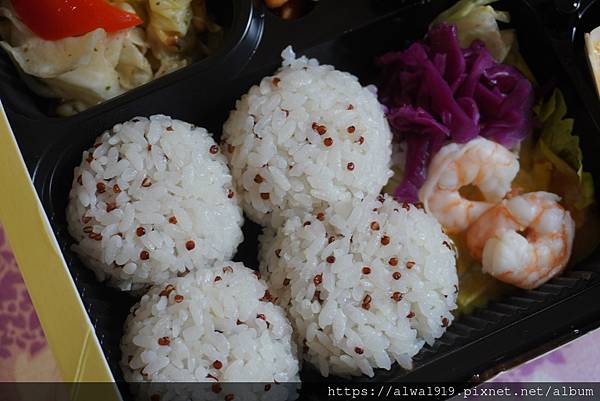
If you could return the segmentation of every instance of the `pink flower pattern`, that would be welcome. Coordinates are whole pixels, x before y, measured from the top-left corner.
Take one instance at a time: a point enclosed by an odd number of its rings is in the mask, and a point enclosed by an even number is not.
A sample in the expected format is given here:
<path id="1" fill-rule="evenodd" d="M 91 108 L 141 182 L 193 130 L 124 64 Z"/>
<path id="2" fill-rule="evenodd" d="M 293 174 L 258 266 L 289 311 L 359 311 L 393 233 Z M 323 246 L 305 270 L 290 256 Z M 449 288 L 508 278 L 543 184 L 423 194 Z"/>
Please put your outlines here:
<path id="1" fill-rule="evenodd" d="M 16 353 L 26 352 L 33 357 L 47 345 L 44 334 L 19 270 L 13 254 L 9 247 L 4 230 L 0 225 L 0 360 L 11 358 Z"/>

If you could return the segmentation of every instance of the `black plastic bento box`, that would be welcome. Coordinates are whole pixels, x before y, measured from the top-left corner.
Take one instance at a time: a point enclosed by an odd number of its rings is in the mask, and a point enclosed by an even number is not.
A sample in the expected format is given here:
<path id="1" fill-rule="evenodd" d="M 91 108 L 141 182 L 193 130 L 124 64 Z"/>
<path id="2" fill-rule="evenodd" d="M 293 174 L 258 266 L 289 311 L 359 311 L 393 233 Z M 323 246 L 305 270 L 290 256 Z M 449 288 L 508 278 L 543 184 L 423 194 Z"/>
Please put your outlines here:
<path id="1" fill-rule="evenodd" d="M 72 117 L 48 117 L 49 104 L 27 89 L 6 54 L 0 58 L 0 96 L 29 172 L 115 379 L 121 381 L 119 343 L 125 318 L 136 299 L 98 282 L 70 250 L 72 242 L 67 232 L 65 210 L 73 173 L 83 151 L 91 146 L 96 136 L 115 124 L 141 115 L 164 114 L 205 127 L 218 138 L 225 120 L 236 99 L 252 85 L 275 70 L 280 63 L 280 51 L 290 43 L 298 54 L 318 58 L 320 62 L 357 75 L 364 86 L 375 80 L 374 58 L 387 51 L 401 49 L 424 35 L 431 19 L 452 4 L 453 0 L 319 0 L 307 15 L 294 21 L 284 21 L 266 9 L 261 1 L 239 0 L 211 0 L 209 6 L 226 30 L 226 41 L 217 54 Z M 600 324 L 600 249 L 591 257 L 535 290 L 517 292 L 457 320 L 433 347 L 425 347 L 414 359 L 414 370 L 406 371 L 395 365 L 391 371 L 377 371 L 374 378 L 355 378 L 359 381 L 453 382 L 476 381 L 487 372 L 497 371 L 506 363 L 551 341 L 566 341 Z M 586 167 L 595 177 L 596 188 L 600 188 L 600 162 L 595 156 L 600 153 L 600 104 L 585 60 L 583 34 L 591 30 L 600 20 L 600 1 L 585 0 L 578 9 L 565 7 L 563 2 L 548 0 L 501 0 L 496 7 L 510 11 L 522 53 L 540 82 L 554 82 L 564 93 L 570 114 L 575 120 L 575 132 L 580 136 Z M 259 227 L 246 220 L 244 228 L 245 239 L 235 258 L 252 267 L 257 267 L 256 252 Z M 318 375 L 306 366 L 302 373 L 305 380 L 321 380 Z"/>

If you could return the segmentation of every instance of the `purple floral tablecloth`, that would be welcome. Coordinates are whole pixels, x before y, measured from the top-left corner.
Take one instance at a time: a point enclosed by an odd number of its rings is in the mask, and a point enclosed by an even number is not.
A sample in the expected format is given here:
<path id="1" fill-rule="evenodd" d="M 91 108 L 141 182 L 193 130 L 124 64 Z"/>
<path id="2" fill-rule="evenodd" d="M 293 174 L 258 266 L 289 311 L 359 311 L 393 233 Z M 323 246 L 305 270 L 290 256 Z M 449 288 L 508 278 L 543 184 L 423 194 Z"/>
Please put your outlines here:
<path id="1" fill-rule="evenodd" d="M 2 226 L 0 224 L 0 381 L 55 381 L 60 380 L 60 375 L 53 356 L 49 348 L 39 321 L 26 288 Z"/>
<path id="2" fill-rule="evenodd" d="M 497 382 L 600 382 L 600 329 L 596 329 L 564 345 L 516 367 L 501 373 L 491 380 Z"/>
<path id="3" fill-rule="evenodd" d="M 1 225 L 0 226 L 0 381 L 60 381 L 60 374 L 53 356 L 49 348 L 9 244 Z M 597 329 L 565 345 L 498 375 L 490 380 L 498 382 L 556 382 L 569 381 L 573 382 L 600 381 L 600 329 Z"/>

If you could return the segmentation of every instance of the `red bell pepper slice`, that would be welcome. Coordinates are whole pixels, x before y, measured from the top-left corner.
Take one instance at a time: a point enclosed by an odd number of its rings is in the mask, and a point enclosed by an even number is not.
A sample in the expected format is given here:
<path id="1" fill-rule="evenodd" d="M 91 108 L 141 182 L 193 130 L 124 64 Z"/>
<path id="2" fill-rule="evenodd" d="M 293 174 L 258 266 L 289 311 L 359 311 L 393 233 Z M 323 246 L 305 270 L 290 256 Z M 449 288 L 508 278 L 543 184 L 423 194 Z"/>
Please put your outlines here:
<path id="1" fill-rule="evenodd" d="M 19 17 L 31 31 L 43 39 L 48 40 L 58 40 L 63 38 L 83 35 L 96 29 L 101 28 L 108 32 L 113 32 L 139 25 L 143 22 L 136 14 L 125 11 L 110 4 L 105 0 L 12 0 L 13 7 Z"/>

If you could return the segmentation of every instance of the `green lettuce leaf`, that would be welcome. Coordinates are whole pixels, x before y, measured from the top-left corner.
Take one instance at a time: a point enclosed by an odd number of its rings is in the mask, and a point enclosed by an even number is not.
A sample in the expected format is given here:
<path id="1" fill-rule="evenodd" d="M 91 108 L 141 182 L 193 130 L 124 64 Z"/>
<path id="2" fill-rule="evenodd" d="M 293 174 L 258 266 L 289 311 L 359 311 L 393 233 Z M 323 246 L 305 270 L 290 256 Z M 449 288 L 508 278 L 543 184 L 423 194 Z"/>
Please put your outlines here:
<path id="1" fill-rule="evenodd" d="M 537 137 L 531 136 L 521 143 L 520 160 L 521 169 L 513 184 L 526 192 L 537 191 L 547 191 L 555 193 L 562 197 L 562 203 L 573 213 L 577 223 L 581 225 L 583 221 L 577 221 L 579 217 L 583 218 L 583 214 L 575 211 L 582 211 L 594 203 L 594 186 L 591 174 L 583 171 L 583 157 L 579 142 L 579 138 L 573 134 L 574 120 L 566 117 L 567 113 L 567 105 L 561 92 L 557 88 L 548 99 L 537 104 L 534 108 L 534 113 L 541 124 Z"/>
<path id="2" fill-rule="evenodd" d="M 559 90 L 555 90 L 548 100 L 540 107 L 538 118 L 543 125 L 540 139 L 548 148 L 551 151 L 566 162 L 581 176 L 582 172 L 582 162 L 583 156 L 579 144 L 579 137 L 572 135 L 573 130 L 574 120 L 570 118 L 565 118 L 567 113 L 567 106 L 563 96 Z"/>
<path id="3" fill-rule="evenodd" d="M 563 198 L 563 203 L 570 209 L 577 209 L 582 210 L 594 203 L 594 191 L 593 180 L 590 173 L 583 172 L 580 164 L 579 170 L 575 170 L 571 164 L 566 159 L 562 158 L 541 138 L 537 144 L 535 157 L 536 159 L 535 163 L 538 165 L 545 162 L 551 164 L 551 178 L 548 190 L 556 193 Z M 579 147 L 577 151 L 581 152 Z"/>
<path id="4" fill-rule="evenodd" d="M 562 197 L 563 203 L 572 213 L 579 227 L 583 222 L 584 210 L 594 203 L 594 186 L 591 174 L 583 171 L 583 156 L 579 142 L 579 138 L 573 134 L 574 120 L 566 117 L 567 113 L 567 105 L 561 92 L 557 88 L 548 99 L 537 104 L 534 108 L 534 112 L 541 125 L 537 139 L 531 136 L 521 144 L 520 159 L 521 169 L 513 184 L 527 191 L 547 191 L 556 193 Z"/>

